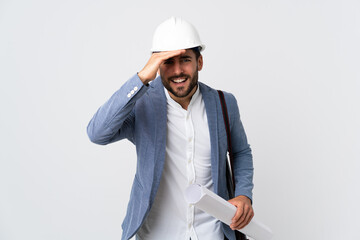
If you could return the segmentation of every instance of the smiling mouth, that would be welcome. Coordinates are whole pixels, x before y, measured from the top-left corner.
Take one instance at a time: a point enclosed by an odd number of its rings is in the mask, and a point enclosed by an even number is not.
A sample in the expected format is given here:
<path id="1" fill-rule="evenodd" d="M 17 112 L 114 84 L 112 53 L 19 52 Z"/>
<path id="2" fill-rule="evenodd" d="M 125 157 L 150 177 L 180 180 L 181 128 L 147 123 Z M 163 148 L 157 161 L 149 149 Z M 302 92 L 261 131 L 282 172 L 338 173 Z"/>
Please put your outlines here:
<path id="1" fill-rule="evenodd" d="M 174 79 L 171 79 L 172 82 L 177 83 L 182 83 L 186 81 L 188 79 L 186 78 L 178 78 Z"/>

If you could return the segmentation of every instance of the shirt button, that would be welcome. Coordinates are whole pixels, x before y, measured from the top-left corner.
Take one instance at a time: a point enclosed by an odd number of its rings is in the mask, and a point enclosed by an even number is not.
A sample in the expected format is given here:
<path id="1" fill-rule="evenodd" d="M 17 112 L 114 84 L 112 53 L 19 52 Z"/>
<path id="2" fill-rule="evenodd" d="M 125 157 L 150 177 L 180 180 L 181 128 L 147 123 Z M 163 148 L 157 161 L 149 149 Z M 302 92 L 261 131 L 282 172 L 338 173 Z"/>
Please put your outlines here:
<path id="1" fill-rule="evenodd" d="M 134 91 L 137 91 L 138 89 L 139 88 L 135 86 L 134 89 Z"/>
<path id="2" fill-rule="evenodd" d="M 134 94 L 135 91 L 133 90 L 132 89 L 130 93 L 133 94 Z"/>
<path id="3" fill-rule="evenodd" d="M 188 140 L 190 143 L 192 141 L 192 137 L 191 136 Z"/>
<path id="4" fill-rule="evenodd" d="M 131 96 L 130 92 L 127 96 L 129 99 Z"/>
<path id="5" fill-rule="evenodd" d="M 188 163 L 191 163 L 191 159 L 190 160 L 189 158 Z"/>

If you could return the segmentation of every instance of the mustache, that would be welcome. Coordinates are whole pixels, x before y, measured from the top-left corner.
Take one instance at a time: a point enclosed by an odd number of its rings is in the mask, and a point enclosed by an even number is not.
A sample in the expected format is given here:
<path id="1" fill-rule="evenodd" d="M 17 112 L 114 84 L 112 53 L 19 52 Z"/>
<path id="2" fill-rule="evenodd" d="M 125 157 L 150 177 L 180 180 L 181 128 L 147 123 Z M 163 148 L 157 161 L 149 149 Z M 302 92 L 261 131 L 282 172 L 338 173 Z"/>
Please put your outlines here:
<path id="1" fill-rule="evenodd" d="M 169 77 L 168 80 L 172 80 L 178 78 L 190 78 L 190 76 L 186 74 L 179 74 L 181 75 L 177 75 Z"/>

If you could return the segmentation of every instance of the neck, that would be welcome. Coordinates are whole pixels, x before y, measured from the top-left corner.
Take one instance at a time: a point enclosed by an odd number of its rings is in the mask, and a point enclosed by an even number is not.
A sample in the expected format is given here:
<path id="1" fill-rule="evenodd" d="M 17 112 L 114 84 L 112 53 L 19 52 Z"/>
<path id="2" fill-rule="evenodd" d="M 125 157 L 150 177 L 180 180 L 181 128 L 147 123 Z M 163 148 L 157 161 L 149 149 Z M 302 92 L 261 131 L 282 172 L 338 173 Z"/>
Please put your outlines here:
<path id="1" fill-rule="evenodd" d="M 169 91 L 168 92 L 171 98 L 182 106 L 183 109 L 187 110 L 188 107 L 190 103 L 192 97 L 196 91 L 198 86 L 196 85 L 188 95 L 184 97 L 177 97 L 174 95 Z"/>

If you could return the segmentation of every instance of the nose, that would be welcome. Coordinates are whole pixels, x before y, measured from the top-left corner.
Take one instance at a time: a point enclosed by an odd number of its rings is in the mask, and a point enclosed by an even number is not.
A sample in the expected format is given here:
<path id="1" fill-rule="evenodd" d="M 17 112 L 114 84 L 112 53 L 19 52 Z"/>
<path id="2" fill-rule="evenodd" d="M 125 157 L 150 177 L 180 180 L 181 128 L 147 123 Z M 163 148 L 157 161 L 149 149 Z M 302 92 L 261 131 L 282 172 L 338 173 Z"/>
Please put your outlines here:
<path id="1" fill-rule="evenodd" d="M 179 61 L 175 61 L 173 65 L 173 71 L 174 75 L 180 75 L 183 71 L 182 67 Z"/>

